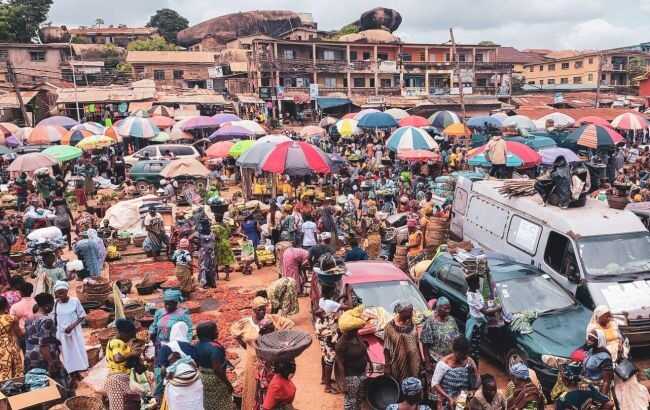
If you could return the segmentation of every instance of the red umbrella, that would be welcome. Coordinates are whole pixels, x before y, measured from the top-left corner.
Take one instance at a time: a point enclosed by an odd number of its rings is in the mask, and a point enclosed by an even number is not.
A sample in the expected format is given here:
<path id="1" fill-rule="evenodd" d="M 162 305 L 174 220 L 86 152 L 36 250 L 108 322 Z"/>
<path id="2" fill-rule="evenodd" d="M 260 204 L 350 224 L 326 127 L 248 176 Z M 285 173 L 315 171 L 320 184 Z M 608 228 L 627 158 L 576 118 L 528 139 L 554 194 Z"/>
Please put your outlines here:
<path id="1" fill-rule="evenodd" d="M 425 161 L 438 160 L 440 156 L 431 151 L 425 150 L 400 150 L 397 154 L 397 158 L 401 160 L 418 162 L 416 161 Z"/>
<path id="2" fill-rule="evenodd" d="M 542 159 L 539 153 L 526 145 L 515 141 L 506 141 L 507 154 L 517 156 L 522 163 L 521 168 L 528 168 L 536 166 L 540 164 Z M 473 157 L 486 151 L 488 143 L 471 151 L 470 155 Z"/>
<path id="3" fill-rule="evenodd" d="M 428 119 L 420 116 L 414 115 L 410 115 L 412 116 L 409 116 L 399 120 L 399 126 L 402 127 L 407 126 L 420 127 L 424 127 L 429 126 L 431 125 Z"/>
<path id="4" fill-rule="evenodd" d="M 308 175 L 314 173 L 331 173 L 331 164 L 329 159 L 325 153 L 313 145 L 305 142 L 290 141 L 278 144 L 261 162 L 259 168 L 263 171 L 280 174 L 297 175 Z"/>
<path id="5" fill-rule="evenodd" d="M 153 116 L 149 118 L 158 128 L 163 129 L 172 127 L 175 123 L 174 119 L 164 116 Z"/>
<path id="6" fill-rule="evenodd" d="M 600 117 L 596 116 L 584 116 L 586 117 L 582 117 L 575 122 L 575 125 L 580 126 L 580 125 L 591 124 L 603 126 L 611 127 L 611 124 L 606 120 Z"/>
<path id="7" fill-rule="evenodd" d="M 208 149 L 207 149 L 205 153 L 208 158 L 224 158 L 229 155 L 229 151 L 234 144 L 232 141 L 221 141 L 211 145 Z"/>

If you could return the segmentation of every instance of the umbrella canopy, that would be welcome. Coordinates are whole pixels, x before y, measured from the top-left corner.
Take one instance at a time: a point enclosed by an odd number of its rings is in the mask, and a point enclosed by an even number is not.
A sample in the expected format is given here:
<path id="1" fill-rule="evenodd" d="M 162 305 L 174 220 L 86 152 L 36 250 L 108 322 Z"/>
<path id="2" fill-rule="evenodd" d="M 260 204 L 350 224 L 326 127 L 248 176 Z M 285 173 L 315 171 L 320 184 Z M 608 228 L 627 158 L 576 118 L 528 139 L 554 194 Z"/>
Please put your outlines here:
<path id="1" fill-rule="evenodd" d="M 433 126 L 438 128 L 443 129 L 454 123 L 460 123 L 462 122 L 459 116 L 455 112 L 449 111 L 438 111 L 429 116 L 429 121 Z"/>
<path id="2" fill-rule="evenodd" d="M 535 130 L 537 127 L 533 121 L 529 117 L 521 115 L 515 115 L 508 117 L 502 121 L 502 127 L 507 128 L 514 128 L 522 130 L 522 129 L 527 130 Z"/>
<path id="3" fill-rule="evenodd" d="M 60 143 L 66 145 L 75 145 L 84 139 L 95 134 L 89 131 L 81 129 L 76 131 L 71 129 L 71 130 L 66 132 L 62 137 Z"/>
<path id="4" fill-rule="evenodd" d="M 628 112 L 620 115 L 613 119 L 611 123 L 612 127 L 617 129 L 632 130 L 641 130 L 650 127 L 650 125 L 646 119 L 639 114 L 635 113 Z"/>
<path id="5" fill-rule="evenodd" d="M 255 141 L 251 140 L 243 140 L 236 142 L 230 149 L 228 153 L 234 158 L 238 158 L 239 157 L 245 152 L 251 148 L 255 143 Z"/>
<path id="6" fill-rule="evenodd" d="M 454 137 L 469 137 L 472 135 L 472 131 L 465 125 L 461 123 L 455 123 L 448 126 L 443 130 L 443 134 Z"/>
<path id="7" fill-rule="evenodd" d="M 237 165 L 243 168 L 253 168 L 257 169 L 262 162 L 271 151 L 278 145 L 290 141 L 274 142 L 266 140 L 268 141 L 257 141 L 236 160 Z"/>
<path id="8" fill-rule="evenodd" d="M 211 145 L 206 151 L 205 153 L 208 158 L 223 158 L 227 156 L 229 151 L 235 143 L 231 141 L 221 141 Z"/>
<path id="9" fill-rule="evenodd" d="M 326 116 L 319 122 L 319 126 L 325 128 L 335 124 L 338 120 L 335 118 L 331 116 Z"/>
<path id="10" fill-rule="evenodd" d="M 348 161 L 338 153 L 329 153 L 327 154 L 331 164 L 333 172 L 336 172 L 341 168 L 347 165 L 348 165 Z"/>
<path id="11" fill-rule="evenodd" d="M 345 114 L 342 118 L 343 119 L 355 119 L 355 117 L 357 113 L 349 113 Z"/>
<path id="12" fill-rule="evenodd" d="M 430 150 L 437 149 L 438 145 L 430 135 L 425 131 L 419 128 L 413 127 L 401 127 L 391 134 L 386 143 L 387 148 L 392 151 L 409 150 Z"/>
<path id="13" fill-rule="evenodd" d="M 241 118 L 234 114 L 228 113 L 219 113 L 213 116 L 212 115 L 212 119 L 219 125 L 229 122 L 241 121 Z"/>
<path id="14" fill-rule="evenodd" d="M 33 129 L 27 139 L 26 142 L 31 145 L 44 145 L 49 144 L 60 141 L 67 131 L 65 128 L 59 126 L 51 125 L 44 125 L 42 126 L 38 126 Z"/>
<path id="15" fill-rule="evenodd" d="M 163 178 L 174 178 L 182 176 L 201 177 L 207 177 L 211 171 L 195 158 L 187 157 L 170 161 L 161 171 L 160 174 Z"/>
<path id="16" fill-rule="evenodd" d="M 27 153 L 19 156 L 11 163 L 7 169 L 10 172 L 31 172 L 43 167 L 50 167 L 58 163 L 56 159 L 46 154 L 40 153 Z"/>
<path id="17" fill-rule="evenodd" d="M 358 121 L 359 121 L 366 115 L 372 113 L 376 113 L 380 112 L 379 110 L 371 108 L 367 109 L 364 109 L 354 114 L 353 118 Z"/>
<path id="18" fill-rule="evenodd" d="M 611 147 L 623 141 L 623 137 L 612 128 L 590 124 L 580 127 L 567 136 L 566 141 L 568 143 L 572 143 L 589 148 L 596 149 Z"/>
<path id="19" fill-rule="evenodd" d="M 602 126 L 611 127 L 611 124 L 606 120 L 600 117 L 594 116 L 586 116 L 578 119 L 575 124 L 579 126 L 583 125 L 592 124 Z"/>
<path id="20" fill-rule="evenodd" d="M 208 139 L 212 141 L 217 140 L 227 140 L 235 138 L 239 138 L 250 137 L 254 135 L 254 133 L 248 129 L 243 127 L 236 126 L 230 125 L 225 125 L 210 135 Z"/>
<path id="21" fill-rule="evenodd" d="M 72 160 L 81 157 L 84 152 L 79 148 L 67 145 L 55 145 L 48 148 L 41 152 L 54 158 L 60 162 L 64 162 Z"/>
<path id="22" fill-rule="evenodd" d="M 22 145 L 21 144 L 20 140 L 15 136 L 17 135 L 11 135 L 7 137 L 6 137 L 4 141 L 4 144 L 8 147 L 16 147 L 20 145 Z"/>
<path id="23" fill-rule="evenodd" d="M 314 173 L 327 173 L 331 172 L 331 164 L 329 158 L 323 151 L 311 144 L 304 142 L 291 141 L 279 144 L 273 148 L 262 162 L 259 168 L 264 171 L 281 174 L 296 175 L 308 175 Z"/>
<path id="24" fill-rule="evenodd" d="M 316 136 L 320 137 L 324 135 L 325 134 L 325 130 L 323 128 L 315 126 L 305 126 L 299 131 L 299 135 L 306 138 L 309 137 L 316 137 Z"/>
<path id="25" fill-rule="evenodd" d="M 150 118 L 131 116 L 122 120 L 115 125 L 118 134 L 124 137 L 128 137 L 150 139 L 157 135 L 160 131 L 156 125 L 152 122 Z"/>
<path id="26" fill-rule="evenodd" d="M 506 157 L 506 166 L 520 168 L 530 168 L 539 165 L 541 162 L 541 157 L 539 153 L 526 145 L 512 141 L 506 141 L 507 154 Z M 488 144 L 484 145 L 471 151 L 467 154 L 471 157 L 468 162 L 470 166 L 489 166 L 490 163 L 485 156 Z"/>
<path id="27" fill-rule="evenodd" d="M 165 116 L 154 116 L 150 117 L 150 119 L 158 128 L 162 129 L 169 128 L 173 126 L 175 122 L 172 118 Z"/>
<path id="28" fill-rule="evenodd" d="M 106 136 L 100 135 L 95 135 L 85 138 L 76 145 L 76 147 L 86 151 L 97 149 L 101 149 L 107 147 L 116 143 L 112 138 Z"/>
<path id="29" fill-rule="evenodd" d="M 541 149 L 547 148 L 551 148 L 557 146 L 557 144 L 555 140 L 549 137 L 536 135 L 526 137 L 518 136 L 508 137 L 504 138 L 508 141 L 513 141 L 521 143 L 526 145 L 537 151 Z"/>
<path id="30" fill-rule="evenodd" d="M 411 116 L 410 116 L 399 119 L 399 126 L 402 127 L 406 126 L 421 127 L 429 126 L 430 124 L 428 119 L 420 116 L 415 115 Z"/>
<path id="31" fill-rule="evenodd" d="M 160 132 L 160 133 L 150 140 L 150 141 L 159 143 L 168 142 L 171 138 L 169 133 L 165 132 Z"/>
<path id="32" fill-rule="evenodd" d="M 217 129 L 220 125 L 217 120 L 212 117 L 204 116 L 196 116 L 190 118 L 186 120 L 180 128 L 185 131 L 207 129 Z"/>
<path id="33" fill-rule="evenodd" d="M 148 114 L 151 116 L 160 116 L 173 117 L 174 111 L 173 109 L 165 106 L 159 105 L 155 105 L 157 106 L 154 106 L 148 110 Z"/>
<path id="34" fill-rule="evenodd" d="M 102 135 L 105 135 L 113 139 L 117 142 L 122 142 L 123 140 L 122 136 L 118 133 L 114 125 L 113 127 L 106 128 L 106 132 Z"/>
<path id="35" fill-rule="evenodd" d="M 394 119 L 398 121 L 404 118 L 409 116 L 408 112 L 402 109 L 396 108 L 392 108 L 387 110 L 384 112 L 390 115 L 394 118 Z"/>
<path id="36" fill-rule="evenodd" d="M 292 141 L 290 140 L 292 139 L 285 135 L 275 135 L 271 134 L 273 135 L 267 135 L 256 140 L 256 144 L 260 144 L 266 142 L 271 142 L 277 144 L 284 142 Z"/>
<path id="37" fill-rule="evenodd" d="M 71 118 L 64 116 L 53 116 L 44 119 L 39 122 L 36 126 L 59 126 L 68 129 L 80 123 Z"/>
<path id="38" fill-rule="evenodd" d="M 349 118 L 347 119 L 342 119 L 336 123 L 336 129 L 339 134 L 343 137 L 348 138 L 354 135 L 358 135 L 364 133 L 358 126 L 358 121 Z"/>
<path id="39" fill-rule="evenodd" d="M 233 126 L 241 127 L 247 129 L 252 132 L 253 135 L 262 136 L 267 134 L 267 133 L 262 126 L 255 122 L 250 120 L 243 120 L 239 121 L 236 121 L 228 123 Z"/>
<path id="40" fill-rule="evenodd" d="M 6 122 L 0 122 L 0 129 L 5 136 L 11 135 L 16 133 L 19 129 L 20 128 L 16 125 L 12 123 Z"/>
<path id="41" fill-rule="evenodd" d="M 438 158 L 438 155 L 431 151 L 423 150 L 402 150 L 397 152 L 397 158 L 401 160 L 416 162 L 421 162 L 430 161 Z"/>
<path id="42" fill-rule="evenodd" d="M 358 123 L 358 127 L 362 128 L 371 129 L 383 129 L 394 128 L 398 127 L 397 121 L 391 116 L 383 112 L 372 112 L 366 114 L 362 116 Z"/>
<path id="43" fill-rule="evenodd" d="M 567 127 L 571 126 L 575 123 L 575 119 L 568 115 L 560 112 L 552 112 L 541 117 L 537 120 L 542 124 L 544 129 L 547 121 L 553 121 L 553 125 L 556 127 Z"/>
<path id="44" fill-rule="evenodd" d="M 483 128 L 487 126 L 498 128 L 502 126 L 502 121 L 500 118 L 492 116 L 478 116 L 470 118 L 467 122 L 467 126 L 471 128 Z"/>
<path id="45" fill-rule="evenodd" d="M 567 162 L 579 162 L 580 158 L 572 151 L 570 149 L 558 147 L 552 148 L 545 148 L 538 151 L 541 156 L 541 165 L 553 165 L 554 161 L 560 156 L 563 156 Z"/>
<path id="46" fill-rule="evenodd" d="M 104 135 L 106 132 L 106 127 L 99 123 L 95 122 L 87 122 L 75 125 L 69 130 L 76 131 L 80 130 L 87 131 L 91 133 L 91 135 Z"/>
<path id="47" fill-rule="evenodd" d="M 498 112 L 490 115 L 491 117 L 499 119 L 501 122 L 507 118 L 508 116 L 506 113 L 502 112 Z"/>

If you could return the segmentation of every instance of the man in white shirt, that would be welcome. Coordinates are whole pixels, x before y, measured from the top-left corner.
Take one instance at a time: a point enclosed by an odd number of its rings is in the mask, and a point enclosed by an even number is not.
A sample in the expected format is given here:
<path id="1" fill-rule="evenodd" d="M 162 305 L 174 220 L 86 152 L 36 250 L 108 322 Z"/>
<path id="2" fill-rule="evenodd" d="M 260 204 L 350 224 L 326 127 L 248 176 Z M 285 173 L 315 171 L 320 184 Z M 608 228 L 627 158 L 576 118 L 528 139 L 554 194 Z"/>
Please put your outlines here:
<path id="1" fill-rule="evenodd" d="M 305 220 L 301 226 L 301 231 L 303 236 L 302 243 L 302 248 L 308 249 L 317 244 L 316 236 L 318 231 L 317 232 L 317 227 L 316 223 L 312 220 L 311 216 L 305 216 Z"/>

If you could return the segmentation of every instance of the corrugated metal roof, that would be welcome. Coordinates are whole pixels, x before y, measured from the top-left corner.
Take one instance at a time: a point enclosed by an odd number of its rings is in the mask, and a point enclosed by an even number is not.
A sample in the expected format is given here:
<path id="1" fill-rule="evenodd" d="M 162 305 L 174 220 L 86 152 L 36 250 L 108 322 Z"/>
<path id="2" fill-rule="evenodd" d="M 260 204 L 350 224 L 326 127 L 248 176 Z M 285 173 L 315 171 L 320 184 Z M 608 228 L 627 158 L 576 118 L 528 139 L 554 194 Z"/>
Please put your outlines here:
<path id="1" fill-rule="evenodd" d="M 206 90 L 194 90 L 190 92 L 176 94 L 168 93 L 158 93 L 157 97 L 157 101 L 162 104 L 170 104 L 174 103 L 179 104 L 210 104 L 223 105 L 231 103 L 225 100 L 223 96 L 212 91 Z"/>
<path id="2" fill-rule="evenodd" d="M 518 114 L 526 116 L 534 120 L 538 119 L 552 112 L 561 112 L 577 120 L 578 119 L 587 116 L 596 116 L 609 121 L 613 120 L 617 116 L 626 112 L 633 112 L 637 113 L 639 112 L 630 109 L 614 108 L 583 108 L 561 109 L 557 109 L 550 107 L 542 108 L 544 107 L 526 107 L 515 110 Z"/>
<path id="3" fill-rule="evenodd" d="M 214 64 L 215 60 L 213 52 L 178 51 L 177 51 L 128 51 L 126 59 L 128 63 L 140 64 L 145 63 L 175 63 L 198 64 Z"/>
<path id="4" fill-rule="evenodd" d="M 154 99 L 156 95 L 155 90 L 155 83 L 151 80 L 142 80 L 133 83 L 129 86 L 88 87 L 79 87 L 75 90 L 74 88 L 60 88 L 56 91 L 58 95 L 57 104 L 78 102 L 85 103 L 112 102 L 121 102 L 140 101 Z"/>

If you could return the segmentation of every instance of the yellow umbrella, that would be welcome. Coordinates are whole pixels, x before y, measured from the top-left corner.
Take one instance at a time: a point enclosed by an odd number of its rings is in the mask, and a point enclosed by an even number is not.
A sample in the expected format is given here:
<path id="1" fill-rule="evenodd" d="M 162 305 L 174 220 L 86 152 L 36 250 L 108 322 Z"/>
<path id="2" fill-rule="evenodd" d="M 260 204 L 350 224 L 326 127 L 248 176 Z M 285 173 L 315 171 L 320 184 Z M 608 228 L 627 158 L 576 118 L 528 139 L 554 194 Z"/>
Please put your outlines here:
<path id="1" fill-rule="evenodd" d="M 94 135 L 83 139 L 76 146 L 81 149 L 85 151 L 104 148 L 114 144 L 115 140 L 107 136 Z"/>
<path id="2" fill-rule="evenodd" d="M 442 133 L 448 136 L 459 137 L 468 137 L 472 135 L 471 131 L 468 127 L 461 123 L 453 123 L 445 128 Z"/>

